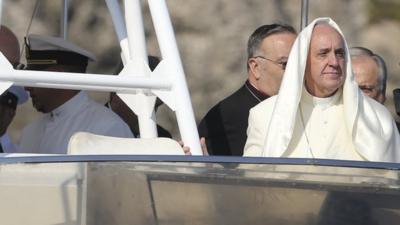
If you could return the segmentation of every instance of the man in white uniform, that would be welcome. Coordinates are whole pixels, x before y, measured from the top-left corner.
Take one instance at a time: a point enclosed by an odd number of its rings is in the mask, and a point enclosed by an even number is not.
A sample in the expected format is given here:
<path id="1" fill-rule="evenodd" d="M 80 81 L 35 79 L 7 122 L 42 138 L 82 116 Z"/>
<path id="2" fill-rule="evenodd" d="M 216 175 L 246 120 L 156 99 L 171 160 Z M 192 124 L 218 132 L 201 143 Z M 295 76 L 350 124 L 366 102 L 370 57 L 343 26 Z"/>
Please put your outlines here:
<path id="1" fill-rule="evenodd" d="M 244 156 L 285 157 L 318 158 L 396 162 L 400 162 L 400 138 L 391 115 L 384 106 L 362 94 L 353 77 L 348 48 L 340 29 L 335 22 L 328 18 L 321 18 L 314 21 L 300 33 L 290 53 L 288 63 L 278 95 L 264 101 L 251 109 L 249 118 L 248 137 L 244 151 Z"/>
<path id="2" fill-rule="evenodd" d="M 20 141 L 19 152 L 65 154 L 67 151 L 68 143 L 71 136 L 78 131 L 83 131 L 101 135 L 120 137 L 133 137 L 129 127 L 114 113 L 102 105 L 97 103 L 89 98 L 86 92 L 75 90 L 68 90 L 26 87 L 26 90 L 29 91 L 33 105 L 38 111 L 44 113 L 43 117 L 24 128 Z M 75 72 L 84 73 L 89 59 L 93 60 L 94 56 L 90 53 L 71 43 L 61 38 L 33 35 L 29 35 L 26 40 L 26 48 L 27 70 L 39 70 L 61 72 Z"/>

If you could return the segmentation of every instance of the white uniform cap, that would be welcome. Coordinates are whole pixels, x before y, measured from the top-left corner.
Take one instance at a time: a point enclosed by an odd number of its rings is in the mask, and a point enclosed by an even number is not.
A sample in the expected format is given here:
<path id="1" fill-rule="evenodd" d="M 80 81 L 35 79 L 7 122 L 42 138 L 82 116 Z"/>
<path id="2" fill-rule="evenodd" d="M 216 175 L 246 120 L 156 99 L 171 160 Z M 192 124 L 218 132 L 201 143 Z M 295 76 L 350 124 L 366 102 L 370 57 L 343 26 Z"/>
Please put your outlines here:
<path id="1" fill-rule="evenodd" d="M 58 37 L 46 36 L 32 34 L 27 36 L 27 39 L 29 47 L 31 51 L 63 51 L 76 53 L 86 57 L 91 61 L 95 61 L 96 59 L 95 55 L 92 53 L 62 38 Z"/>

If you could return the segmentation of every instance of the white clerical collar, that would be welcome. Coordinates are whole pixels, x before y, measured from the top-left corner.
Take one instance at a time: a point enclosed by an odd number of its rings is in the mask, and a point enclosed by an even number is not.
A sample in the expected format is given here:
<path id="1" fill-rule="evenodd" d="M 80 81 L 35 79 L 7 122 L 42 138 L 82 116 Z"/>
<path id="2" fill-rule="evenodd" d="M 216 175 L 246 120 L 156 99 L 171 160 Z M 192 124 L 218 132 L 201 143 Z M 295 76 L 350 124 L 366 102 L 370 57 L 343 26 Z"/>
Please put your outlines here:
<path id="1" fill-rule="evenodd" d="M 307 91 L 305 87 L 303 87 L 301 100 L 305 102 L 303 103 L 307 103 L 313 106 L 321 107 L 322 109 L 326 109 L 326 108 L 335 104 L 338 102 L 342 92 L 342 90 L 341 88 L 337 90 L 335 94 L 329 97 L 323 98 L 313 96 Z"/>
<path id="2" fill-rule="evenodd" d="M 85 91 L 81 91 L 69 100 L 51 112 L 49 114 L 50 118 L 54 119 L 62 117 L 65 115 L 69 115 L 73 113 L 81 108 L 81 104 L 86 101 L 89 98 Z"/>

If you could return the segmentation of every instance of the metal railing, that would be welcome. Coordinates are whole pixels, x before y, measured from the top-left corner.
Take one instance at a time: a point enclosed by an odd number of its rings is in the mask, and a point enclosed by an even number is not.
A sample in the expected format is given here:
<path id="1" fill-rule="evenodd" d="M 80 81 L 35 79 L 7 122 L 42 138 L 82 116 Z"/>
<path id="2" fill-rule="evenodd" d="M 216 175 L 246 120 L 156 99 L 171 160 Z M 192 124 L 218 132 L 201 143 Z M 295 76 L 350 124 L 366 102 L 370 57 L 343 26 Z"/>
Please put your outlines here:
<path id="1" fill-rule="evenodd" d="M 14 70 L 11 65 L 4 56 L 0 54 L 0 93 L 2 93 L 12 85 L 52 88 L 85 90 L 110 91 L 116 92 L 138 116 L 141 137 L 148 138 L 156 137 L 157 133 L 154 112 L 155 98 L 159 97 L 169 108 L 175 112 L 181 137 L 184 143 L 191 148 L 192 155 L 202 155 L 197 128 L 185 76 L 172 25 L 165 0 L 147 0 L 161 52 L 162 61 L 152 73 L 148 67 L 146 46 L 140 0 L 124 0 L 125 16 L 124 20 L 117 0 L 106 0 L 120 45 L 124 64 L 124 68 L 119 76 L 113 76 L 77 73 L 71 76 L 67 73 L 34 71 L 25 70 L 21 71 Z M 68 1 L 63 1 L 60 35 L 66 39 L 68 33 L 67 29 L 68 15 Z M 4 4 L 0 1 L 0 7 Z"/>

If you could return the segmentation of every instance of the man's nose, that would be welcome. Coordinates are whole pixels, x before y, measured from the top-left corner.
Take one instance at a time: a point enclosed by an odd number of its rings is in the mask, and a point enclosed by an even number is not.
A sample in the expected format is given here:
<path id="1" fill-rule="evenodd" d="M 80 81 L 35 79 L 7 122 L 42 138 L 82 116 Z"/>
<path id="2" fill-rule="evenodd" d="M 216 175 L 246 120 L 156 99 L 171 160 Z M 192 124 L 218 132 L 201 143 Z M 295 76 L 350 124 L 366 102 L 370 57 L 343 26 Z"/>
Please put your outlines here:
<path id="1" fill-rule="evenodd" d="M 329 65 L 334 66 L 335 66 L 335 67 L 339 65 L 339 60 L 335 53 L 334 52 L 330 54 L 329 55 Z"/>

